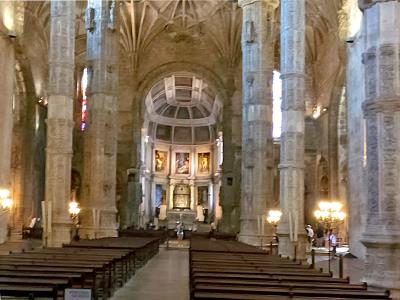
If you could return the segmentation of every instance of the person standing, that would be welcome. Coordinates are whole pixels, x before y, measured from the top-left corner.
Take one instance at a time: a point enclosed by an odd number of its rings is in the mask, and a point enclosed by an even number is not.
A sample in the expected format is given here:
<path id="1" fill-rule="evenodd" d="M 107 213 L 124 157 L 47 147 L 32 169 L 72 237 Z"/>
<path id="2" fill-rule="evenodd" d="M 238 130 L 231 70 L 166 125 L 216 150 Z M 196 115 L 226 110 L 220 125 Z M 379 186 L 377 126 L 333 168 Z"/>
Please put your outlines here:
<path id="1" fill-rule="evenodd" d="M 337 240 L 336 236 L 333 232 L 333 229 L 331 229 L 330 228 L 328 238 L 330 248 L 331 246 L 332 248 L 332 252 L 334 256 L 336 254 Z"/>
<path id="2" fill-rule="evenodd" d="M 312 245 L 314 234 L 314 232 L 311 225 L 307 225 L 306 228 L 308 244 L 307 247 L 307 252 L 311 251 Z"/>
<path id="3" fill-rule="evenodd" d="M 322 227 L 320 226 L 319 225 L 316 231 L 316 247 L 323 247 L 324 245 L 324 231 Z"/>

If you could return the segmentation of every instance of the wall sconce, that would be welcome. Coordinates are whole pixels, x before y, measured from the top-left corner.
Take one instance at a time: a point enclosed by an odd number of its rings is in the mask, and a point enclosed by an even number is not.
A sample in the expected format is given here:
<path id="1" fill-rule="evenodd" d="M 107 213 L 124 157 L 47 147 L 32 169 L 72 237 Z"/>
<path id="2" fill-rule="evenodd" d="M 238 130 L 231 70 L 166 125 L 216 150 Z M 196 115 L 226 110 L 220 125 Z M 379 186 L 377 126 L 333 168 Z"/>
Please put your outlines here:
<path id="1" fill-rule="evenodd" d="M 1 204 L 2 208 L 6 210 L 10 210 L 12 208 L 13 204 L 13 200 L 9 198 L 6 198 L 1 200 Z"/>
<path id="2" fill-rule="evenodd" d="M 275 226 L 277 225 L 281 218 L 282 214 L 282 212 L 278 210 L 271 210 L 268 212 L 267 219 L 266 217 L 267 222 Z"/>
<path id="3" fill-rule="evenodd" d="M 321 115 L 321 114 L 326 112 L 328 111 L 328 107 L 322 107 L 319 105 L 314 105 L 312 109 L 312 116 L 314 119 L 318 119 Z"/>
<path id="4" fill-rule="evenodd" d="M 10 197 L 11 192 L 7 189 L 0 189 L 0 204 L 2 208 L 2 209 L 6 210 L 10 210 L 11 209 L 13 205 L 13 201 Z"/>
<path id="5" fill-rule="evenodd" d="M 70 214 L 72 218 L 76 218 L 80 212 L 79 203 L 74 200 L 72 200 L 69 204 L 69 214 Z"/>
<path id="6" fill-rule="evenodd" d="M 319 117 L 321 114 L 321 107 L 317 105 L 314 105 L 312 109 L 312 117 L 315 119 L 319 118 Z"/>
<path id="7" fill-rule="evenodd" d="M 6 27 L 8 32 L 8 36 L 12 39 L 16 38 L 15 24 L 14 17 L 14 2 L 13 4 L 10 0 L 11 3 L 5 4 L 5 6 L 3 8 L 3 23 L 5 27 Z"/>
<path id="8" fill-rule="evenodd" d="M 39 97 L 37 101 L 39 105 L 44 106 L 42 107 L 47 107 L 48 103 L 47 98 L 43 96 Z"/>

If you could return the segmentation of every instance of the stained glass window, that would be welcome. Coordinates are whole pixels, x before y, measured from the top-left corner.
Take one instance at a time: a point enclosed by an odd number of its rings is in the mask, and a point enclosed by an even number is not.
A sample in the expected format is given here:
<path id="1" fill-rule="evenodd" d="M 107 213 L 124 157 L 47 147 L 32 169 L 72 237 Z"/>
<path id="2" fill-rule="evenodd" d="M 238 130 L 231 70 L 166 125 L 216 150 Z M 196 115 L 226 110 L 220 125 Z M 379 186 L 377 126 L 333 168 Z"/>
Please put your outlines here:
<path id="1" fill-rule="evenodd" d="M 83 131 L 86 129 L 87 125 L 87 107 L 88 101 L 87 96 L 88 76 L 87 68 L 86 67 L 83 71 L 81 82 L 82 105 L 81 114 L 81 131 Z"/>

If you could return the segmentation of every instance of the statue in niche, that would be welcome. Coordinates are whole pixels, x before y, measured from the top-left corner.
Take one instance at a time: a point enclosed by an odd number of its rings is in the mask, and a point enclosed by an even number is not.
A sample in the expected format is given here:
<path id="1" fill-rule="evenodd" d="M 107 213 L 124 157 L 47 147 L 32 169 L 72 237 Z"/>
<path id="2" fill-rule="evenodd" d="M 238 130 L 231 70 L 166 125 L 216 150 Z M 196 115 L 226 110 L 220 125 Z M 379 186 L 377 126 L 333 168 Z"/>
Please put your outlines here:
<path id="1" fill-rule="evenodd" d="M 199 153 L 198 156 L 198 169 L 200 173 L 209 173 L 210 169 L 210 153 L 208 152 L 206 153 Z"/>
<path id="2" fill-rule="evenodd" d="M 206 186 L 199 186 L 198 189 L 198 203 L 204 206 L 207 206 L 208 200 L 208 187 Z"/>
<path id="3" fill-rule="evenodd" d="M 189 153 L 176 153 L 176 167 L 175 165 L 176 170 L 176 174 L 189 174 L 190 163 L 189 162 Z"/>
<path id="4" fill-rule="evenodd" d="M 201 207 L 202 213 L 201 213 L 203 217 L 198 221 L 207 222 L 208 220 L 208 187 L 206 186 L 199 186 L 198 189 L 198 203 Z M 197 208 L 198 212 L 200 208 L 198 206 Z M 198 214 L 199 216 L 199 211 Z"/>
<path id="5" fill-rule="evenodd" d="M 158 172 L 164 172 L 166 168 L 167 160 L 167 153 L 168 152 L 164 151 L 155 150 L 155 171 Z"/>

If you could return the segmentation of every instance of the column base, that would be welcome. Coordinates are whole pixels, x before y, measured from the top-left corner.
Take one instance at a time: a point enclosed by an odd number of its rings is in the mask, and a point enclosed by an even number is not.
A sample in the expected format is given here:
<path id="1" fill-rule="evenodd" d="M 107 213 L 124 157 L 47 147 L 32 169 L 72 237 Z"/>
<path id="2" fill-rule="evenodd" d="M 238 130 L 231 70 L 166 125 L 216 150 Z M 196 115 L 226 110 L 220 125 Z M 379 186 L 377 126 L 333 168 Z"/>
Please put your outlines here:
<path id="1" fill-rule="evenodd" d="M 218 222 L 218 231 L 230 234 L 237 234 L 240 230 L 240 215 L 238 207 L 232 206 L 225 207 L 227 206 L 222 206 L 222 217 Z"/>
<path id="2" fill-rule="evenodd" d="M 309 244 L 307 240 L 307 236 L 302 234 L 298 234 L 298 240 L 299 241 L 295 242 L 290 241 L 289 234 L 286 234 L 278 233 L 279 240 L 278 249 L 278 253 L 283 257 L 289 257 L 289 259 L 293 259 L 296 258 L 296 260 L 306 260 L 307 258 L 306 253 L 307 245 Z"/>
<path id="3" fill-rule="evenodd" d="M 68 244 L 71 242 L 73 225 L 69 223 L 53 223 L 52 226 L 52 230 L 50 234 L 46 237 L 44 233 L 43 238 L 43 245 L 46 247 L 62 247 L 63 244 Z"/>
<path id="4" fill-rule="evenodd" d="M 116 221 L 116 210 L 109 209 L 95 208 L 86 209 L 86 213 L 82 213 L 82 224 L 79 229 L 78 234 L 81 239 L 96 239 L 108 237 L 118 237 L 118 229 Z"/>
<path id="5" fill-rule="evenodd" d="M 239 234 L 238 237 L 239 242 L 258 247 L 265 249 L 268 247 L 269 247 L 271 241 L 274 242 L 274 238 L 272 236 L 268 235 L 253 235 Z"/>
<path id="6" fill-rule="evenodd" d="M 271 241 L 275 241 L 273 234 L 273 227 L 266 223 L 262 222 L 261 217 L 260 220 L 254 219 L 240 219 L 240 226 L 241 230 L 238 236 L 239 241 L 247 244 L 259 247 L 264 247 L 269 245 Z M 257 222 L 260 221 L 260 223 Z"/>
<path id="7" fill-rule="evenodd" d="M 118 230 L 115 228 L 86 228 L 83 227 L 79 228 L 79 237 L 82 239 L 97 239 L 109 237 L 118 237 Z"/>
<path id="8" fill-rule="evenodd" d="M 400 271 L 398 262 L 400 261 L 400 241 L 393 238 L 391 242 L 390 239 L 384 239 L 384 237 L 377 237 L 374 241 L 372 237 L 368 237 L 363 239 L 361 242 L 366 246 L 365 269 L 365 275 L 363 279 L 370 286 L 381 287 L 389 289 L 394 289 L 394 291 L 399 297 L 400 277 Z"/>
<path id="9" fill-rule="evenodd" d="M 390 295 L 392 300 L 400 300 L 400 289 L 391 289 L 390 291 Z"/>

